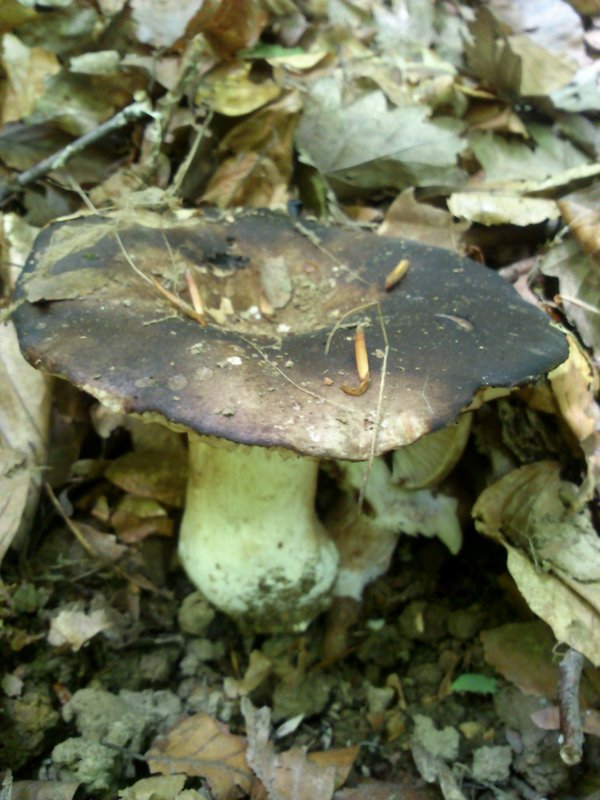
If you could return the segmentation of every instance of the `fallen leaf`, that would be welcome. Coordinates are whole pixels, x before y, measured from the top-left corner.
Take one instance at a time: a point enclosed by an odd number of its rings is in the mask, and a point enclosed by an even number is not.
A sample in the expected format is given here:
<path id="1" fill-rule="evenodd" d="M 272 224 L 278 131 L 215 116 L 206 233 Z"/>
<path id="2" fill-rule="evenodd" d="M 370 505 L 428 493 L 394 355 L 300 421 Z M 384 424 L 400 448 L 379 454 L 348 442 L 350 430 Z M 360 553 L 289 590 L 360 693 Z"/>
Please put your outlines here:
<path id="1" fill-rule="evenodd" d="M 477 159 L 485 171 L 485 187 L 493 182 L 495 188 L 517 189 L 521 192 L 547 191 L 552 188 L 564 188 L 577 179 L 594 176 L 600 171 L 600 167 L 581 150 L 573 144 L 559 136 L 551 127 L 538 123 L 529 122 L 527 126 L 529 142 L 487 131 L 474 131 L 469 136 L 469 143 Z"/>
<path id="2" fill-rule="evenodd" d="M 143 447 L 116 459 L 109 464 L 105 472 L 107 479 L 125 491 L 143 498 L 149 498 L 173 507 L 183 507 L 187 474 L 187 461 L 172 457 L 166 458 L 166 454 L 158 447 L 154 449 Z"/>
<path id="3" fill-rule="evenodd" d="M 335 788 L 338 789 L 344 785 L 348 777 L 356 759 L 359 756 L 360 748 L 359 744 L 351 747 L 330 749 L 332 750 L 311 752 L 307 754 L 308 761 L 318 765 L 323 768 L 333 767 L 335 770 Z"/>
<path id="4" fill-rule="evenodd" d="M 234 800 L 238 786 L 244 793 L 249 793 L 253 778 L 252 773 L 246 760 L 247 743 L 245 738 L 231 734 L 228 727 L 207 714 L 199 713 L 178 722 L 170 731 L 155 740 L 151 748 L 145 755 L 150 770 L 165 775 L 176 773 L 183 773 L 190 777 L 197 776 L 206 778 L 217 800 Z"/>
<path id="5" fill-rule="evenodd" d="M 30 367 L 21 354 L 12 322 L 0 326 L 0 558 L 1 562 L 7 550 L 18 533 L 29 528 L 36 510 L 43 475 L 40 467 L 45 463 L 51 398 L 50 394 L 51 378 Z"/>
<path id="6" fill-rule="evenodd" d="M 440 791 L 430 785 L 425 785 L 417 778 L 411 779 L 407 777 L 400 782 L 381 782 L 372 780 L 362 783 L 355 787 L 343 789 L 335 793 L 334 800 L 438 800 Z"/>
<path id="7" fill-rule="evenodd" d="M 556 462 L 545 461 L 528 465 L 512 471 L 486 489 L 477 500 L 472 512 L 477 530 L 504 545 L 508 553 L 508 568 L 525 600 L 533 611 L 550 625 L 557 640 L 566 643 L 586 656 L 596 665 L 600 665 L 600 629 L 598 617 L 600 609 L 600 543 L 587 508 L 577 511 L 571 506 L 577 492 L 574 485 L 560 479 L 560 467 Z"/>
<path id="8" fill-rule="evenodd" d="M 596 400 L 599 384 L 598 376 L 593 366 L 573 335 L 568 334 L 569 358 L 548 375 L 554 397 L 563 418 L 580 444 L 586 458 L 588 469 L 588 476 L 580 490 L 580 503 L 591 498 L 595 489 L 600 486 L 600 409 Z"/>
<path id="9" fill-rule="evenodd" d="M 12 794 L 9 795 L 10 800 L 73 800 L 80 785 L 80 782 L 51 780 L 53 781 L 22 780 L 24 781 L 15 781 L 12 785 Z"/>
<path id="10" fill-rule="evenodd" d="M 256 153 L 243 153 L 237 156 L 225 159 L 211 178 L 202 197 L 202 202 L 215 204 L 219 208 L 237 207 L 241 205 L 252 207 L 278 209 L 285 208 L 289 195 L 286 182 L 282 181 L 280 173 L 275 164 L 267 157 L 263 157 Z"/>
<path id="11" fill-rule="evenodd" d="M 112 623 L 104 610 L 100 609 L 89 613 L 75 610 L 61 610 L 57 616 L 52 619 L 48 636 L 48 643 L 54 646 L 61 646 L 67 643 L 75 653 L 88 641 L 102 631 L 112 627 Z"/>
<path id="12" fill-rule="evenodd" d="M 460 236 L 467 230 L 468 226 L 465 222 L 456 222 L 450 213 L 444 210 L 428 204 L 418 202 L 415 198 L 415 191 L 412 187 L 402 191 L 386 211 L 384 220 L 378 229 L 380 235 L 414 239 L 423 243 L 446 248 L 460 253 Z"/>
<path id="13" fill-rule="evenodd" d="M 9 33 L 3 35 L 2 56 L 2 63 L 5 76 L 5 95 L 3 99 L 0 119 L 3 126 L 9 122 L 22 119 L 31 114 L 37 97 L 42 93 L 46 79 L 60 70 L 60 63 L 54 54 L 37 47 L 29 48 L 14 35 Z"/>
<path id="14" fill-rule="evenodd" d="M 185 35 L 187 26 L 204 4 L 204 0 L 181 0 L 174 6 L 161 0 L 131 0 L 131 14 L 135 35 L 140 42 L 153 45 L 158 48 L 171 46 Z"/>
<path id="15" fill-rule="evenodd" d="M 123 790 L 119 791 L 119 796 L 120 800 L 177 800 L 177 798 L 182 791 L 186 781 L 186 775 L 176 775 L 164 776 L 151 776 L 137 781 L 132 785 Z"/>
<path id="16" fill-rule="evenodd" d="M 600 351 L 600 266 L 590 255 L 586 255 L 576 241 L 568 239 L 552 245 L 540 261 L 540 268 L 544 274 L 558 278 L 560 297 L 567 318 L 575 327 L 586 345 L 596 351 Z"/>
<path id="17" fill-rule="evenodd" d="M 220 64 L 206 75 L 196 93 L 195 101 L 198 105 L 207 101 L 215 112 L 232 117 L 237 117 L 255 111 L 280 96 L 282 90 L 271 78 L 264 78 L 254 81 L 250 74 L 252 66 L 250 62 L 238 61 L 228 61 Z"/>
<path id="18" fill-rule="evenodd" d="M 557 205 L 553 200 L 525 197 L 512 193 L 475 191 L 471 192 L 455 192 L 448 199 L 448 207 L 452 214 L 456 217 L 485 225 L 497 225 L 510 224 L 520 226 L 534 225 L 547 220 L 557 219 L 560 215 Z"/>
<path id="19" fill-rule="evenodd" d="M 596 184 L 570 194 L 558 200 L 558 206 L 566 223 L 586 254 L 596 258 L 596 263 L 600 267 L 600 186 Z"/>
<path id="20" fill-rule="evenodd" d="M 242 701 L 242 711 L 245 716 L 248 739 L 248 761 L 266 789 L 269 800 L 329 800 L 333 797 L 337 780 L 346 774 L 358 752 L 357 747 L 330 757 L 325 754 L 307 754 L 305 750 L 297 747 L 282 753 L 277 753 L 273 744 L 270 740 L 270 712 L 268 708 L 255 709 L 246 697 Z"/>
<path id="21" fill-rule="evenodd" d="M 534 723 L 544 730 L 549 730 L 560 731 L 560 712 L 558 706 L 550 706 L 538 710 L 531 714 L 531 718 Z M 583 709 L 581 713 L 582 729 L 584 733 L 598 737 L 600 737 L 600 712 L 595 709 Z"/>
<path id="22" fill-rule="evenodd" d="M 427 120 L 429 109 L 423 105 L 389 109 L 385 95 L 380 91 L 369 92 L 347 105 L 343 103 L 341 88 L 335 79 L 327 77 L 316 82 L 305 102 L 305 107 L 296 132 L 296 141 L 302 161 L 314 165 L 321 173 L 353 186 L 376 187 L 392 186 L 400 190 L 410 185 L 458 185 L 462 175 L 457 165 L 457 157 L 465 146 L 459 134 L 463 126 L 458 120 L 439 118 L 434 122 Z"/>
<path id="23" fill-rule="evenodd" d="M 559 674 L 558 667 L 554 660 L 554 648 L 556 643 L 551 631 L 545 623 L 539 620 L 530 622 L 506 624 L 481 633 L 485 659 L 491 665 L 504 677 L 519 688 L 524 694 L 532 694 L 549 698 L 556 698 Z"/>

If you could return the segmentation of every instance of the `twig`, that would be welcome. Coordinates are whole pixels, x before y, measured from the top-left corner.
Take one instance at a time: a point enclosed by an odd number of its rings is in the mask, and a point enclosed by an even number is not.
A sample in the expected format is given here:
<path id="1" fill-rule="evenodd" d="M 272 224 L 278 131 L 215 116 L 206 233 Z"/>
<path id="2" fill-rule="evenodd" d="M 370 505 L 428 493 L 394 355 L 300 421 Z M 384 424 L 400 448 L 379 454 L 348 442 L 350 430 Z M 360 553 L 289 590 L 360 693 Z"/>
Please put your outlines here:
<path id="1" fill-rule="evenodd" d="M 79 528 L 68 516 L 62 507 L 49 483 L 45 482 L 44 487 L 51 502 L 57 512 L 83 549 L 94 559 L 100 561 L 104 561 L 101 555 L 86 539 Z"/>
<path id="2" fill-rule="evenodd" d="M 115 230 L 113 234 L 122 253 L 127 263 L 138 276 L 151 285 L 152 281 L 144 272 L 137 267 L 131 258 L 124 245 L 120 234 Z M 69 182 L 73 190 L 77 192 L 89 210 L 96 214 L 101 214 L 86 193 L 73 177 L 69 176 Z"/>
<path id="3" fill-rule="evenodd" d="M 140 589 L 146 590 L 162 596 L 169 596 L 169 593 L 156 587 L 152 582 L 146 579 L 141 580 L 135 576 L 128 573 L 118 565 L 106 559 L 85 537 L 79 528 L 68 516 L 62 507 L 49 483 L 45 482 L 44 487 L 52 504 L 59 515 L 84 550 L 95 560 L 104 567 L 110 567 L 125 580 L 135 585 Z"/>
<path id="4" fill-rule="evenodd" d="M 319 236 L 304 225 L 298 220 L 293 220 L 293 225 L 296 230 L 307 239 L 323 254 L 339 267 L 351 275 L 354 279 L 369 287 L 369 282 L 346 264 L 342 262 L 329 250 L 324 246 Z"/>
<path id="5" fill-rule="evenodd" d="M 374 300 L 352 308 L 342 314 L 337 321 L 328 335 L 324 351 L 326 355 L 329 353 L 332 341 L 336 333 L 343 325 L 343 320 L 349 316 L 377 304 L 379 302 Z M 355 327 L 362 323 L 356 322 L 358 323 L 351 323 L 350 327 Z"/>
<path id="6" fill-rule="evenodd" d="M 4 774 L 2 785 L 0 788 L 0 800 L 11 800 L 13 793 L 13 778 L 11 770 L 9 768 Z"/>
<path id="7" fill-rule="evenodd" d="M 184 180 L 192 164 L 201 143 L 212 120 L 214 113 L 212 109 L 209 109 L 203 122 L 197 131 L 193 142 L 184 160 L 180 165 L 171 183 L 166 192 L 168 196 L 176 196 L 180 190 Z"/>
<path id="8" fill-rule="evenodd" d="M 559 666 L 559 680 L 558 693 L 560 720 L 560 728 L 562 736 L 562 743 L 560 749 L 560 755 L 563 762 L 568 765 L 572 766 L 580 763 L 582 759 L 584 738 L 579 701 L 579 695 L 580 681 L 584 658 L 582 654 L 569 647 Z"/>
<path id="9" fill-rule="evenodd" d="M 382 361 L 381 375 L 375 417 L 373 435 L 368 459 L 358 499 L 358 512 L 362 513 L 366 490 L 373 464 L 377 447 L 378 437 L 381 424 L 381 410 L 382 410 L 389 349 L 389 343 L 380 304 L 378 302 L 377 307 L 378 316 L 382 332 L 384 343 L 384 355 Z"/>
<path id="10" fill-rule="evenodd" d="M 22 173 L 11 183 L 0 188 L 0 204 L 16 193 L 51 172 L 63 167 L 72 157 L 108 134 L 145 115 L 153 116 L 152 107 L 148 99 L 130 104 L 110 119 L 100 125 L 95 129 L 85 134 L 67 145 L 63 148 Z"/>
<path id="11" fill-rule="evenodd" d="M 253 341 L 240 334 L 236 334 L 239 338 L 255 350 L 268 365 L 272 368 L 284 379 L 298 390 L 319 401 L 345 412 L 349 411 L 347 407 L 337 403 L 330 399 L 316 393 L 304 387 L 297 383 L 284 372 L 276 363 L 272 361 L 260 346 Z"/>

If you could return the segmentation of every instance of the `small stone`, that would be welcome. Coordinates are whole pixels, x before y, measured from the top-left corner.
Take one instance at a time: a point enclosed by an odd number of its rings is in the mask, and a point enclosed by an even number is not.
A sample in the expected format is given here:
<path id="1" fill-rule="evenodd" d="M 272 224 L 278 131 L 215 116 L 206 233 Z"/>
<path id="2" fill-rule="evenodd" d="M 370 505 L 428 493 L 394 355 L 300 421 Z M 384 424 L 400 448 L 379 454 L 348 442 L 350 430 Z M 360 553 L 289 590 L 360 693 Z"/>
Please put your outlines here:
<path id="1" fill-rule="evenodd" d="M 512 760 L 512 749 L 508 746 L 483 746 L 474 751 L 473 758 L 472 774 L 474 779 L 483 782 L 494 783 L 505 780 L 509 777 Z"/>
<path id="2" fill-rule="evenodd" d="M 479 610 L 472 608 L 467 609 L 458 609 L 449 613 L 447 623 L 448 631 L 451 636 L 462 641 L 467 641 L 473 639 L 480 630 L 482 623 L 482 616 Z"/>
<path id="3" fill-rule="evenodd" d="M 436 728 L 431 718 L 424 715 L 415 715 L 413 718 L 414 724 L 414 728 L 412 736 L 412 741 L 417 743 L 423 747 L 430 755 L 448 762 L 453 762 L 458 758 L 460 737 L 459 732 L 454 727 L 446 727 L 441 730 Z"/>
<path id="4" fill-rule="evenodd" d="M 178 614 L 178 623 L 181 630 L 185 633 L 194 636 L 202 636 L 206 631 L 215 616 L 215 610 L 206 599 L 201 592 L 197 591 L 186 596 L 181 605 Z"/>
<path id="5" fill-rule="evenodd" d="M 377 687 L 370 684 L 366 684 L 366 693 L 368 709 L 371 714 L 381 714 L 390 706 L 393 701 L 395 694 L 395 690 L 391 687 Z"/>

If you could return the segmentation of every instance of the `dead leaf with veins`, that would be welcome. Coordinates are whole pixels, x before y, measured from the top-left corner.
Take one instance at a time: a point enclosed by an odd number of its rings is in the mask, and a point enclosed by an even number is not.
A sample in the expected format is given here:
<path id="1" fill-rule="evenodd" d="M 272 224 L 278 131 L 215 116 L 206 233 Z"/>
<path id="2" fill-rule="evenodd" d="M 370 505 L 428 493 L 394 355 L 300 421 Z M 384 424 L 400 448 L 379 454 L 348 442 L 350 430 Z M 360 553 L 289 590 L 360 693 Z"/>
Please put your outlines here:
<path id="1" fill-rule="evenodd" d="M 164 775 L 183 773 L 190 777 L 202 777 L 206 779 L 216 800 L 231 800 L 238 796 L 238 789 L 249 794 L 253 780 L 253 775 L 246 759 L 247 742 L 245 738 L 232 734 L 227 726 L 205 713 L 198 713 L 180 721 L 164 735 L 158 736 L 145 756 L 150 770 Z"/>
<path id="2" fill-rule="evenodd" d="M 577 487 L 560 479 L 560 464 L 543 460 L 512 471 L 486 489 L 477 500 L 472 512 L 477 530 L 503 545 L 508 552 L 508 568 L 521 593 L 532 610 L 550 625 L 557 640 L 563 642 L 587 656 L 596 665 L 600 665 L 600 542 L 592 522 L 589 509 L 575 510 L 573 504 L 577 494 Z"/>
<path id="3" fill-rule="evenodd" d="M 599 388 L 599 377 L 593 365 L 573 335 L 568 334 L 569 358 L 548 375 L 553 394 L 562 416 L 582 448 L 588 468 L 588 475 L 580 491 L 579 503 L 591 499 L 595 489 L 600 488 L 600 409 L 595 398 Z"/>
<path id="4" fill-rule="evenodd" d="M 242 709 L 246 722 L 248 741 L 248 761 L 263 785 L 269 800 L 331 800 L 336 789 L 343 785 L 358 754 L 359 748 L 355 747 L 316 753 L 306 753 L 305 749 L 297 747 L 278 754 L 270 738 L 270 710 L 266 707 L 257 710 L 248 699 L 244 698 L 242 702 Z"/>

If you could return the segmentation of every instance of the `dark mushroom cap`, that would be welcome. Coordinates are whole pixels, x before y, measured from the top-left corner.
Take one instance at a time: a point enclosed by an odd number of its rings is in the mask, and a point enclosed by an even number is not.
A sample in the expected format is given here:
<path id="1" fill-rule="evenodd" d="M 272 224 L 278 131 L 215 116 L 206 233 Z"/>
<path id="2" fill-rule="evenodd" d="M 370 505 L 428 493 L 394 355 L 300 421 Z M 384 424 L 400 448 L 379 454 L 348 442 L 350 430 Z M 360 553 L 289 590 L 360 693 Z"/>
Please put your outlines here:
<path id="1" fill-rule="evenodd" d="M 522 300 L 510 285 L 491 270 L 445 250 L 349 228 L 333 227 L 262 210 L 213 216 L 192 213 L 89 216 L 55 223 L 40 233 L 17 288 L 17 296 L 26 298 L 13 315 L 24 356 L 34 365 L 64 377 L 112 407 L 139 414 L 154 414 L 203 434 L 261 446 L 281 446 L 307 455 L 354 460 L 368 459 L 376 430 L 375 454 L 405 445 L 455 419 L 483 387 L 511 387 L 531 381 L 568 357 L 564 335 L 552 328 L 544 314 Z M 185 297 L 185 269 L 195 269 L 205 307 L 218 308 L 221 297 L 228 297 L 238 315 L 204 326 L 175 310 L 154 287 L 139 277 L 123 254 L 116 232 L 135 266 Z M 364 325 L 372 382 L 363 396 L 349 396 L 340 390 L 340 384 L 357 385 L 354 339 L 356 322 Z M 243 319 L 265 289 L 278 298 L 279 307 L 270 318 Z M 383 282 L 401 259 L 409 259 L 409 271 L 398 286 L 386 293 Z M 386 339 L 389 347 L 383 390 L 381 386 Z"/>

